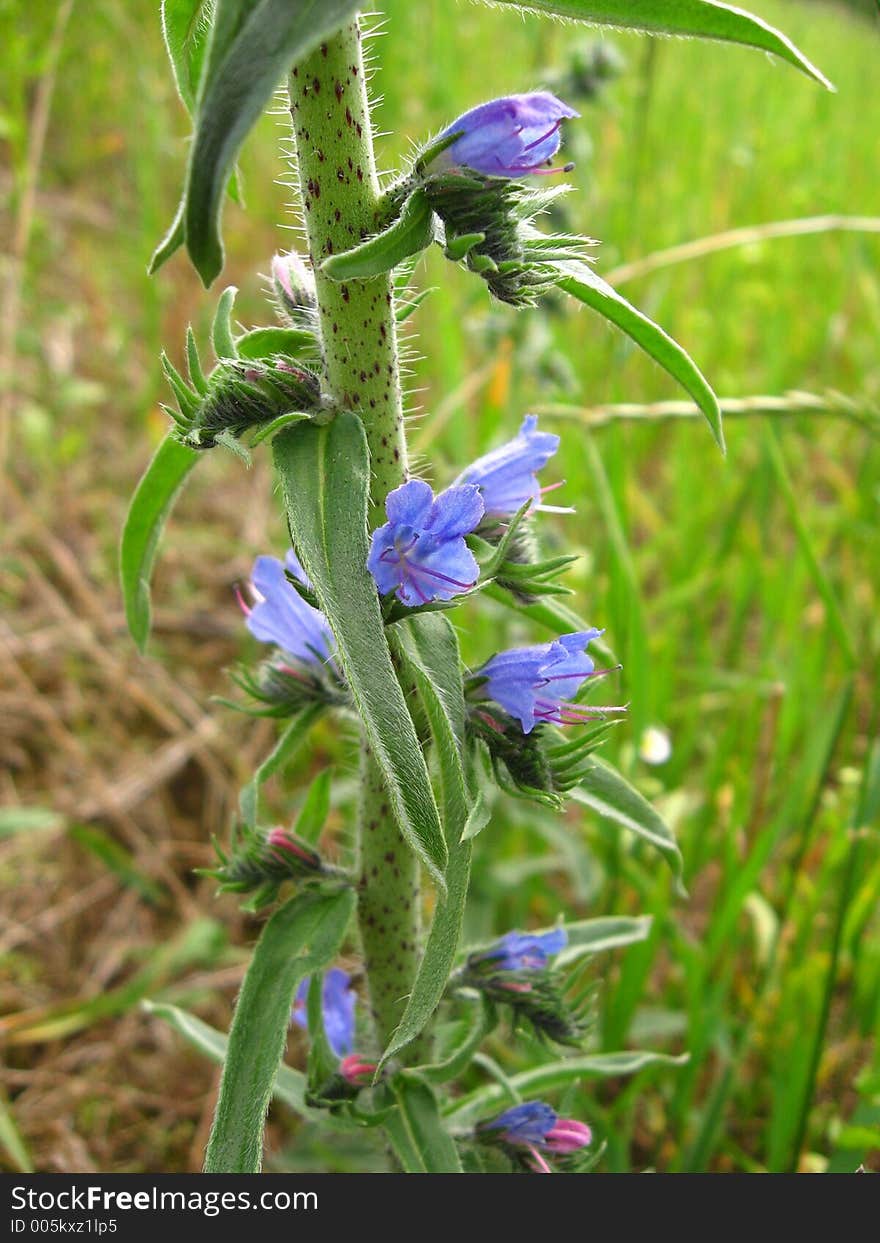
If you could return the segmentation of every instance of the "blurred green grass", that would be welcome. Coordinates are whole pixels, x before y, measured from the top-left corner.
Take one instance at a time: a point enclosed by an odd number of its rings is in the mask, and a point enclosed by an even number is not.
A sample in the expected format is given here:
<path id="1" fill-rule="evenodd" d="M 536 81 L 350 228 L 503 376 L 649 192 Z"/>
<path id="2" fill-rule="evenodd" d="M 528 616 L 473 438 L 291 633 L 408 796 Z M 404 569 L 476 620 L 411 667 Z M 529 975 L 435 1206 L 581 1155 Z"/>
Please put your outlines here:
<path id="1" fill-rule="evenodd" d="M 607 1140 L 606 1168 L 746 1169 L 838 1168 L 878 1159 L 880 973 L 877 767 L 871 768 L 878 649 L 880 445 L 866 430 L 837 419 L 730 419 L 725 461 L 700 422 L 617 423 L 592 431 L 560 419 L 563 447 L 554 465 L 575 516 L 541 519 L 547 546 L 584 552 L 570 579 L 580 611 L 602 626 L 625 668 L 612 692 L 631 712 L 611 743 L 615 757 L 664 810 L 679 832 L 691 900 L 677 901 L 659 859 L 577 812 L 562 824 L 529 807 L 505 805 L 481 838 L 468 929 L 473 938 L 570 912 L 654 913 L 654 934 L 603 970 L 597 1040 L 608 1050 L 629 1042 L 692 1052 L 689 1068 L 654 1070 L 566 1102 Z M 179 357 L 189 319 L 204 333 L 214 305 L 180 257 L 152 282 L 143 274 L 151 249 L 173 214 L 185 153 L 186 119 L 173 96 L 152 1 L 124 7 L 103 0 L 76 7 L 64 43 L 24 285 L 13 465 L 53 523 L 79 488 L 93 544 L 89 569 L 115 605 L 114 549 L 123 503 L 161 427 L 159 348 Z M 599 239 L 599 271 L 726 228 L 832 213 L 880 217 L 878 25 L 831 6 L 760 0 L 751 7 L 787 31 L 839 86 L 835 96 L 755 52 L 681 42 L 613 37 L 624 72 L 567 132 L 578 164 L 568 208 L 571 225 Z M 632 280 L 625 293 L 690 349 L 722 397 L 838 390 L 870 405 L 880 401 L 880 237 L 834 232 L 756 243 Z M 416 278 L 437 288 L 414 319 L 413 441 L 438 484 L 512 430 L 533 407 L 656 401 L 679 396 L 666 377 L 586 311 L 527 318 L 489 307 L 480 284 L 433 256 Z M 472 5 L 391 3 L 384 37 L 376 39 L 380 162 L 390 169 L 412 141 L 490 95 L 552 83 L 589 34 Z M 197 477 L 172 527 L 158 590 L 164 609 L 232 608 L 227 587 L 256 551 L 282 546 L 281 524 L 263 499 L 269 475 L 215 455 Z M 241 286 L 238 313 L 249 323 L 268 319 L 255 271 L 293 237 L 278 149 L 284 117 L 266 117 L 242 158 L 248 211 L 226 206 L 227 279 Z M 47 5 L 18 23 L 7 0 L 3 13 L 9 71 L 2 123 L 13 185 L 26 157 L 27 118 L 53 14 Z M 502 642 L 535 633 L 501 613 L 469 606 L 458 614 L 465 657 L 478 662 Z M 650 724 L 670 732 L 672 758 L 655 769 L 638 760 L 639 737 Z M 492 1053 L 509 1070 L 524 1054 L 500 1041 Z M 187 646 L 168 649 L 173 671 L 186 668 Z"/>

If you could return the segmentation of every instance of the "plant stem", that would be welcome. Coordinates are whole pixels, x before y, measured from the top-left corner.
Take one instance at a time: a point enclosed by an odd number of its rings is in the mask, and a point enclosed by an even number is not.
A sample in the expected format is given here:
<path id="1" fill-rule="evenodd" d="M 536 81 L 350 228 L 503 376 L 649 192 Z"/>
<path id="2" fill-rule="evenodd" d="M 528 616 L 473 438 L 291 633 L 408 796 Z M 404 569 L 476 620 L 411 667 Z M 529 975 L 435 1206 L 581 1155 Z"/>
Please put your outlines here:
<path id="1" fill-rule="evenodd" d="M 350 248 L 376 230 L 380 203 L 359 30 L 356 23 L 344 28 L 292 71 L 289 87 L 303 214 L 316 281 L 326 391 L 340 406 L 358 411 L 364 422 L 371 458 L 370 528 L 383 523 L 385 495 L 405 480 L 407 468 L 392 285 L 388 276 L 336 284 L 319 267 L 326 257 Z M 370 998 L 379 1041 L 384 1045 L 399 1021 L 418 966 L 420 927 L 419 872 L 417 860 L 403 841 L 393 818 L 379 772 L 364 741 L 361 760 L 362 786 L 359 819 L 361 885 L 358 912 Z"/>

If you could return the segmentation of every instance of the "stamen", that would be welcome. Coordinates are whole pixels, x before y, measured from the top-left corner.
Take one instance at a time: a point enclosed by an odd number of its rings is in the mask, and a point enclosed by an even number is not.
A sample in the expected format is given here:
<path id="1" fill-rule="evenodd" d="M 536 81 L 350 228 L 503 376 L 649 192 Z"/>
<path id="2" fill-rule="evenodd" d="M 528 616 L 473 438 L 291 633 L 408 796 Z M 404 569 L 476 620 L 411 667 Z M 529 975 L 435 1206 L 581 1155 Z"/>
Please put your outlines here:
<path id="1" fill-rule="evenodd" d="M 532 142 L 526 145 L 523 150 L 527 152 L 542 143 L 548 138 L 553 136 L 561 127 L 562 123 L 562 119 L 558 119 L 551 128 Z"/>
<path id="2" fill-rule="evenodd" d="M 534 1146 L 528 1145 L 528 1147 L 533 1159 L 533 1169 L 538 1173 L 550 1174 L 552 1172 L 546 1161 Z"/>

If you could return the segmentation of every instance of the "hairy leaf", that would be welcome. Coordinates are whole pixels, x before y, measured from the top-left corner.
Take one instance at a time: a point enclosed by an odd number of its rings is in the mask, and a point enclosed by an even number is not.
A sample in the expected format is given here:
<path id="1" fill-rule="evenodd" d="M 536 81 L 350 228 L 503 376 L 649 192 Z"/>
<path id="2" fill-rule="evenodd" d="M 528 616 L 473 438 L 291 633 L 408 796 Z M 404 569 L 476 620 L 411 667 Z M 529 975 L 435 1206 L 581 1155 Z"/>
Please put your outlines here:
<path id="1" fill-rule="evenodd" d="M 434 238 L 433 213 L 427 197 L 423 190 L 416 190 L 404 203 L 400 216 L 385 230 L 354 248 L 326 259 L 321 266 L 325 274 L 335 281 L 370 278 L 392 270 L 407 259 L 418 254 L 429 246 Z"/>
<path id="2" fill-rule="evenodd" d="M 661 328 L 634 307 L 606 282 L 584 264 L 567 264 L 563 266 L 568 273 L 559 279 L 558 287 L 599 313 L 623 331 L 678 382 L 693 399 L 705 416 L 720 449 L 725 451 L 721 412 L 717 398 L 700 370 L 684 349 Z"/>
<path id="3" fill-rule="evenodd" d="M 681 882 L 682 862 L 680 851 L 671 830 L 642 794 L 605 760 L 594 755 L 589 758 L 589 766 L 579 785 L 570 792 L 570 797 L 600 814 L 647 840 L 662 853 L 671 867 L 680 886 Z"/>
<path id="4" fill-rule="evenodd" d="M 463 1173 L 455 1144 L 444 1124 L 432 1088 L 422 1079 L 413 1072 L 401 1072 L 395 1079 L 392 1086 L 399 1105 L 400 1116 L 408 1143 L 406 1150 L 407 1156 L 414 1150 L 424 1170 L 429 1173 Z"/>
<path id="5" fill-rule="evenodd" d="M 164 525 L 188 475 L 198 459 L 198 453 L 182 444 L 170 432 L 159 447 L 136 488 L 126 518 L 121 538 L 119 564 L 125 612 L 128 628 L 140 651 L 144 651 L 149 634 L 151 617 L 150 594 L 150 579 L 157 549 Z"/>
<path id="6" fill-rule="evenodd" d="M 286 726 L 269 755 L 259 766 L 250 780 L 241 790 L 239 800 L 241 815 L 246 825 L 255 826 L 258 819 L 258 801 L 260 787 L 293 756 L 302 744 L 312 726 L 324 711 L 322 705 L 315 704 L 305 708 L 294 717 Z"/>
<path id="7" fill-rule="evenodd" d="M 516 8 L 599 25 L 630 29 L 646 33 L 690 36 L 744 45 L 776 55 L 828 88 L 833 89 L 827 79 L 786 36 L 761 19 L 739 8 L 711 0 L 491 0 L 495 3 L 511 5 Z"/>
<path id="8" fill-rule="evenodd" d="M 382 1064 L 416 1038 L 430 1021 L 445 990 L 459 941 L 469 879 L 472 847 L 470 841 L 462 840 L 469 813 L 469 799 L 463 767 L 465 713 L 460 654 L 454 629 L 443 613 L 426 613 L 409 619 L 394 629 L 399 631 L 405 672 L 414 681 L 427 717 L 437 753 L 442 785 L 444 822 L 449 859 L 446 875 L 447 898 L 437 904 L 419 969 L 403 1015 L 384 1052 Z"/>
<path id="9" fill-rule="evenodd" d="M 311 893 L 294 896 L 271 917 L 260 936 L 240 992 L 233 1019 L 217 1105 L 205 1161 L 205 1173 L 258 1173 L 261 1167 L 265 1117 L 282 1058 L 295 990 L 305 975 L 324 966 L 338 952 L 355 904 L 354 891 L 345 890 L 329 895 Z"/>
<path id="10" fill-rule="evenodd" d="M 382 772 L 400 831 L 442 889 L 448 853 L 424 757 L 390 657 L 375 583 L 367 570 L 367 509 L 369 490 L 369 456 L 362 422 L 352 412 L 343 412 L 326 425 L 302 424 L 283 430 L 273 441 L 275 463 L 280 477 L 294 545 L 337 640 L 340 660 L 376 761 Z"/>
<path id="11" fill-rule="evenodd" d="M 239 148 L 291 65 L 299 62 L 342 25 L 359 8 L 355 0 L 218 0 L 200 91 L 185 192 L 184 229 L 189 254 L 206 287 L 211 284 L 224 265 L 219 223 L 223 190 Z"/>

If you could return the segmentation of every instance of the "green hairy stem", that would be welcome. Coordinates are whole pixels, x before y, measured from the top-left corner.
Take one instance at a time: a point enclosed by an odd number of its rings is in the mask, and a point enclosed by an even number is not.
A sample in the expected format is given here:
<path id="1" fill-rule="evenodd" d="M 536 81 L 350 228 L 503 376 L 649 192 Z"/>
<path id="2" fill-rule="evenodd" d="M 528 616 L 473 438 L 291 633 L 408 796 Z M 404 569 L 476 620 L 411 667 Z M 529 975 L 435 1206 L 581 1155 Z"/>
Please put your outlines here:
<path id="1" fill-rule="evenodd" d="M 359 29 L 352 23 L 291 71 L 289 90 L 304 220 L 315 274 L 322 341 L 325 389 L 340 406 L 357 411 L 364 421 L 371 459 L 370 527 L 383 523 L 386 493 L 406 480 L 407 467 L 392 286 L 388 276 L 337 284 L 321 272 L 321 262 L 352 247 L 376 230 L 380 202 Z M 420 925 L 419 872 L 417 861 L 401 837 L 391 813 L 381 777 L 364 742 L 361 763 L 359 920 L 370 999 L 379 1041 L 384 1045 L 400 1018 L 418 966 Z"/>

